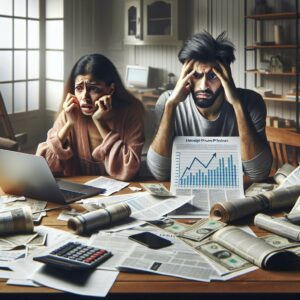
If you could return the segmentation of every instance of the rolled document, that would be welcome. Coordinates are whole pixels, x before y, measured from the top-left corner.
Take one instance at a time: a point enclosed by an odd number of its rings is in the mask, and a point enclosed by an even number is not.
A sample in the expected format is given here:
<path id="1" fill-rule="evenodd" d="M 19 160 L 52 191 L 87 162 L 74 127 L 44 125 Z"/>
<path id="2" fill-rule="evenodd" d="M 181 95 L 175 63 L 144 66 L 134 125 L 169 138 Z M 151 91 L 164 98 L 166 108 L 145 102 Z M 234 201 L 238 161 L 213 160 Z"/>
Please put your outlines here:
<path id="1" fill-rule="evenodd" d="M 281 184 L 287 176 L 295 170 L 295 167 L 289 164 L 284 164 L 278 169 L 273 177 L 273 178 L 277 184 Z"/>
<path id="2" fill-rule="evenodd" d="M 74 217 L 71 217 L 68 221 L 68 227 L 72 230 L 79 234 L 84 234 L 92 231 L 98 229 L 111 226 L 119 221 L 126 220 L 131 214 L 131 210 L 127 203 L 117 203 L 119 204 L 114 204 L 85 214 Z"/>
<path id="3" fill-rule="evenodd" d="M 30 207 L 26 206 L 22 207 L 12 209 L 5 211 L 0 212 L 0 234 L 4 235 L 6 234 L 25 233 L 29 233 L 33 232 L 34 225 L 33 224 L 31 211 Z"/>
<path id="4" fill-rule="evenodd" d="M 270 217 L 270 216 L 260 213 L 255 216 L 254 220 L 254 224 L 259 227 L 268 231 L 275 233 L 279 235 L 299 242 L 300 240 L 300 226 L 291 223 L 283 219 Z"/>
<path id="5" fill-rule="evenodd" d="M 211 218 L 219 220 L 223 222 L 227 222 L 232 221 L 257 212 L 260 212 L 266 209 L 276 209 L 284 207 L 293 206 L 300 194 L 300 186 L 297 185 L 264 192 L 252 197 L 248 197 L 240 199 L 233 200 L 229 202 L 219 202 L 215 204 L 211 207 L 210 214 Z"/>

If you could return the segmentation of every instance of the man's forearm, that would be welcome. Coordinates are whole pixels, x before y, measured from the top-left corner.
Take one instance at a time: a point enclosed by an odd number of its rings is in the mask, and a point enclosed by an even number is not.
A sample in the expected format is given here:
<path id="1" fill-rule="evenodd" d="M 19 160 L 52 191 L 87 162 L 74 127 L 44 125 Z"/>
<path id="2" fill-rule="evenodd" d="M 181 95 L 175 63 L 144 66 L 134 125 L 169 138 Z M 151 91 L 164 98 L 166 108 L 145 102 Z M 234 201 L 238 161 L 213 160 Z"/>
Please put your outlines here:
<path id="1" fill-rule="evenodd" d="M 248 117 L 245 113 L 241 104 L 239 103 L 234 105 L 234 109 L 237 121 L 238 129 L 241 140 L 241 152 L 242 160 L 249 160 L 253 158 L 263 151 L 264 147 L 264 144 L 259 135 L 256 131 L 254 127 L 250 122 L 251 122 Z"/>
<path id="2" fill-rule="evenodd" d="M 156 135 L 151 145 L 152 149 L 157 153 L 162 156 L 169 157 L 171 156 L 172 144 L 173 137 L 172 135 L 172 131 L 174 124 L 174 120 L 175 112 L 177 105 L 176 103 L 170 102 L 167 101 L 165 105 L 165 106 L 162 118 Z"/>

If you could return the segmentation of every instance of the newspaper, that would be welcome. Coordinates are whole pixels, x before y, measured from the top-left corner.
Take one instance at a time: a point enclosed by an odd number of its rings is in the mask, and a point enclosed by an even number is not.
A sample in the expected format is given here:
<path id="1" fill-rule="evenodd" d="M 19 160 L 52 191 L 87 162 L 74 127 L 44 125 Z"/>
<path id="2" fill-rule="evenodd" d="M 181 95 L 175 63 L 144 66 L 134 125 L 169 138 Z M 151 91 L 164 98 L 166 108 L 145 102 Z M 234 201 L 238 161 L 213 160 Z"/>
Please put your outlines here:
<path id="1" fill-rule="evenodd" d="M 163 197 L 163 199 L 152 195 L 147 192 L 139 192 L 137 193 L 120 195 L 111 197 L 101 198 L 95 198 L 87 199 L 83 201 L 83 206 L 88 210 L 92 210 L 104 207 L 109 205 L 118 203 L 125 202 L 130 206 L 132 212 L 131 217 L 135 219 L 146 221 L 151 221 L 159 219 L 163 216 L 183 205 L 191 200 L 192 196 Z"/>
<path id="2" fill-rule="evenodd" d="M 280 187 L 288 187 L 294 185 L 299 185 L 300 183 L 300 164 L 296 169 L 289 174 L 282 182 L 280 185 Z"/>
<path id="3" fill-rule="evenodd" d="M 28 233 L 33 232 L 33 224 L 31 211 L 29 207 L 25 206 L 23 207 L 15 208 L 8 210 L 4 211 L 0 211 L 0 234 L 7 234 L 24 233 Z"/>
<path id="4" fill-rule="evenodd" d="M 135 242 L 135 247 L 126 255 L 119 265 L 119 270 L 135 270 L 144 271 L 152 273 L 172 276 L 199 281 L 209 282 L 212 277 L 220 277 L 212 265 L 203 255 L 199 254 L 173 235 L 169 233 L 168 238 L 172 241 L 173 245 L 165 248 L 156 250 L 150 249 Z M 165 237 L 166 233 L 160 233 L 156 230 L 154 233 Z M 136 232 L 132 231 L 131 234 Z"/>
<path id="5" fill-rule="evenodd" d="M 291 223 L 285 218 L 276 218 L 260 213 L 255 216 L 254 220 L 254 224 L 259 227 L 271 232 L 275 233 L 281 236 L 300 242 L 300 226 Z"/>
<path id="6" fill-rule="evenodd" d="M 254 213 L 260 212 L 267 209 L 277 209 L 279 208 L 293 206 L 300 194 L 300 185 L 295 185 L 287 187 L 281 188 L 274 190 L 261 193 L 255 196 L 238 199 L 226 202 L 221 202 L 215 203 L 211 209 L 210 214 L 211 218 L 219 220 L 223 222 L 227 222 L 235 220 Z"/>
<path id="7" fill-rule="evenodd" d="M 257 269 L 257 267 L 252 265 L 247 262 L 248 268 L 230 271 L 225 268 L 220 266 L 206 256 L 189 245 L 183 242 L 185 238 L 179 238 L 170 232 L 167 233 L 153 228 L 148 226 L 147 226 L 139 229 L 155 232 L 154 233 L 172 241 L 173 245 L 159 250 L 148 250 L 147 248 L 136 243 L 136 247 L 125 257 L 124 261 L 121 262 L 120 269 L 131 269 L 151 272 L 152 273 L 167 275 L 201 281 L 219 280 L 224 281 Z M 200 243 L 190 240 L 196 246 Z M 137 230 L 131 230 L 134 234 Z"/>
<path id="8" fill-rule="evenodd" d="M 300 197 L 299 197 L 296 202 L 292 209 L 291 210 L 286 216 L 287 219 L 292 223 L 296 224 L 300 224 Z"/>
<path id="9" fill-rule="evenodd" d="M 280 185 L 284 181 L 286 177 L 296 169 L 297 168 L 292 165 L 287 163 L 285 164 L 283 164 L 276 172 L 273 177 L 274 181 L 278 184 Z"/>
<path id="10" fill-rule="evenodd" d="M 9 209 L 20 208 L 26 206 L 30 207 L 32 215 L 32 219 L 34 223 L 36 223 L 40 222 L 41 218 L 44 216 L 46 216 L 46 212 L 42 210 L 44 210 L 47 204 L 47 202 L 45 201 L 37 200 L 29 198 L 26 198 L 26 200 L 23 200 L 23 197 L 22 197 L 15 199 L 15 201 L 9 201 L 0 203 L 0 212 L 5 211 Z"/>
<path id="11" fill-rule="evenodd" d="M 217 243 L 248 261 L 253 264 L 265 269 L 279 269 L 284 268 L 295 267 L 295 261 L 298 261 L 298 257 L 293 253 L 285 250 L 279 249 L 269 244 L 262 239 L 253 236 L 241 230 L 240 228 L 232 226 L 228 226 L 221 229 L 215 233 L 212 237 L 213 241 Z"/>

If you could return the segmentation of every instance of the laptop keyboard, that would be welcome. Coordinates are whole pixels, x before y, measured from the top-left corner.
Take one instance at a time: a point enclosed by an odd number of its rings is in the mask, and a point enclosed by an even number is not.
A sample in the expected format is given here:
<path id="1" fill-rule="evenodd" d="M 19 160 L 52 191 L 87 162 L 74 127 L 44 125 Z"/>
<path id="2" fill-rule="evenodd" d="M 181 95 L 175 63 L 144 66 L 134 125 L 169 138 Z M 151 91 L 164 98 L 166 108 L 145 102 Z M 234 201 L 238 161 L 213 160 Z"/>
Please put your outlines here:
<path id="1" fill-rule="evenodd" d="M 61 191 L 63 195 L 66 200 L 69 200 L 79 197 L 86 195 L 83 193 L 72 191 L 61 189 L 59 190 Z"/>

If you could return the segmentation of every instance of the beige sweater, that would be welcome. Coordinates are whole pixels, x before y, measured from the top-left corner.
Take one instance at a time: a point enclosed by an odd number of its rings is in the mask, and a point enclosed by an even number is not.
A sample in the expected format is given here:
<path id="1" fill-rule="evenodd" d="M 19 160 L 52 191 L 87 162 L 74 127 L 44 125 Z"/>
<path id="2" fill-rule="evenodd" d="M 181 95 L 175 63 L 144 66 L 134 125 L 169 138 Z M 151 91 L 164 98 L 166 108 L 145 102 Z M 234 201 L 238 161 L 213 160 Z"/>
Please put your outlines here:
<path id="1" fill-rule="evenodd" d="M 66 143 L 63 146 L 58 137 L 59 130 L 63 127 L 66 122 L 66 117 L 63 111 L 60 113 L 53 126 L 48 132 L 47 140 L 38 146 L 36 154 L 45 157 L 53 173 L 62 176 L 89 175 L 109 175 L 120 180 L 129 180 L 139 171 L 140 163 L 140 158 L 144 141 L 143 116 L 143 109 L 141 104 L 137 102 L 119 108 L 118 116 L 109 121 L 108 125 L 111 129 L 110 133 L 106 136 L 98 146 L 92 149 L 88 131 L 88 126 L 94 126 L 91 117 L 83 116 L 78 109 L 78 113 L 76 123 L 68 135 Z"/>

